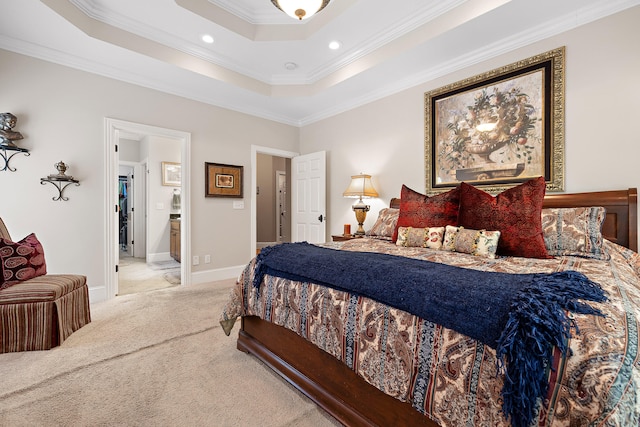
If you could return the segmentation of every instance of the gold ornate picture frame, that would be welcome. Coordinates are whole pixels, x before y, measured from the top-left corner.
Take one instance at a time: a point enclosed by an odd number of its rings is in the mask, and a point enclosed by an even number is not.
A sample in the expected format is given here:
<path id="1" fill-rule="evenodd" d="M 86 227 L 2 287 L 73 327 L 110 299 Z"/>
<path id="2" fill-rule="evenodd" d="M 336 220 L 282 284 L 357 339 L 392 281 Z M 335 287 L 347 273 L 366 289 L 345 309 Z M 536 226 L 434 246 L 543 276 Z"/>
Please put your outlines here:
<path id="1" fill-rule="evenodd" d="M 497 193 L 534 177 L 544 176 L 548 191 L 564 191 L 564 60 L 565 48 L 561 47 L 429 92 L 425 93 L 425 147 L 426 193 L 433 194 L 449 190 L 463 181 L 482 188 L 491 193 Z"/>

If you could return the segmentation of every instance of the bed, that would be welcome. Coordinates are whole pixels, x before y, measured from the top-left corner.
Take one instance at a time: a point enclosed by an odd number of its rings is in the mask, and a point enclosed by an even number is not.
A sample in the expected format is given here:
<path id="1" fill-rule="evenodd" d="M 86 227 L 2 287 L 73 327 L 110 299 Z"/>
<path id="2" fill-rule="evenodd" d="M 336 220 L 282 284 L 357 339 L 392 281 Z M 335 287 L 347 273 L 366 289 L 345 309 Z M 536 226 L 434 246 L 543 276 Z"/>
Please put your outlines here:
<path id="1" fill-rule="evenodd" d="M 253 285 L 256 262 L 254 257 L 240 277 L 221 316 L 221 323 L 228 334 L 237 316 L 242 319 L 236 348 L 258 358 L 343 424 L 350 426 L 512 426 L 503 413 L 501 393 L 505 380 L 497 368 L 497 357 L 494 349 L 464 335 L 392 307 L 386 307 L 366 298 L 359 298 L 358 352 L 345 351 L 344 306 L 354 295 L 316 285 L 301 300 L 300 281 L 265 275 L 258 288 Z M 567 343 L 568 351 L 565 355 L 554 348 L 552 365 L 547 368 L 548 388 L 534 413 L 536 425 L 637 425 L 640 421 L 640 357 L 638 353 L 638 327 L 640 323 L 640 259 L 637 253 L 637 190 L 627 190 L 569 194 L 547 194 L 541 203 L 544 209 L 603 207 L 607 214 L 600 217 L 603 253 L 593 258 L 571 253 L 547 259 L 536 259 L 506 256 L 487 258 L 461 253 L 413 247 L 404 248 L 387 239 L 367 238 L 324 244 L 327 248 L 360 253 L 379 252 L 446 264 L 455 256 L 457 265 L 474 270 L 498 270 L 510 273 L 541 273 L 571 270 L 580 272 L 602 286 L 609 301 L 589 303 L 605 315 L 570 313 L 569 317 L 578 328 Z M 300 310 L 314 298 L 325 303 L 329 310 L 321 312 L 311 305 L 301 328 Z M 392 199 L 390 209 L 400 209 L 402 199 Z M 382 330 L 395 339 L 379 337 Z M 385 347 L 384 357 L 380 356 L 380 347 Z"/>

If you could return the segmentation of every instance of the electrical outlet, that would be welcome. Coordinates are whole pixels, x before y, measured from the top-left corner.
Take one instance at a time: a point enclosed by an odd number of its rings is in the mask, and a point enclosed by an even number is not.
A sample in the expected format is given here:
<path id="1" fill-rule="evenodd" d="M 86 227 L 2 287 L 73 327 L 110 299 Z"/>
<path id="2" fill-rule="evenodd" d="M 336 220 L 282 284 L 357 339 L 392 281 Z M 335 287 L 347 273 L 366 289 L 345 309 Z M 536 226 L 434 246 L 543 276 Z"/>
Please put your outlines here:
<path id="1" fill-rule="evenodd" d="M 204 258 L 204 262 L 207 264 L 211 262 L 211 256 L 207 254 Z"/>
<path id="2" fill-rule="evenodd" d="M 192 263 L 195 267 L 195 265 L 199 265 L 199 256 L 195 255 L 197 256 L 193 256 L 193 263 Z"/>

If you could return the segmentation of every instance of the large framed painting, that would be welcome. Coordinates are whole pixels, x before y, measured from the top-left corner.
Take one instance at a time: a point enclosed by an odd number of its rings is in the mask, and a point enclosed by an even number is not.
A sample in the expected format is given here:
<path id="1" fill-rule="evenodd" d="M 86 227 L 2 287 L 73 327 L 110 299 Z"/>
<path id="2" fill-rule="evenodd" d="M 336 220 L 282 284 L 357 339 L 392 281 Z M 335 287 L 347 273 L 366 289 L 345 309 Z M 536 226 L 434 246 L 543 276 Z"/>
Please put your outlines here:
<path id="1" fill-rule="evenodd" d="M 547 191 L 564 191 L 564 61 L 565 47 L 556 49 L 467 79 L 430 92 L 425 93 L 425 158 L 427 195 L 452 189 L 463 181 L 482 188 L 486 191 L 496 193 L 535 177 L 544 176 L 547 184 Z"/>
<path id="2" fill-rule="evenodd" d="M 228 197 L 243 198 L 243 166 L 239 166 L 205 162 L 205 197 Z"/>

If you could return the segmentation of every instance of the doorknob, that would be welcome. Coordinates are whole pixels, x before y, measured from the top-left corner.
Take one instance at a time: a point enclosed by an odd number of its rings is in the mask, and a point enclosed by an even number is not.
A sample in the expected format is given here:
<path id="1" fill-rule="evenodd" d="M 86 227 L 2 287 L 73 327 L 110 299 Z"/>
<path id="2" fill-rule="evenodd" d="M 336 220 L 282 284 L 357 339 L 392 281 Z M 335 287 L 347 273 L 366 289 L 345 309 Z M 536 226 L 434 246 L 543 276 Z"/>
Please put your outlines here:
<path id="1" fill-rule="evenodd" d="M 319 221 L 322 222 L 323 222 L 323 215 L 321 214 L 318 218 Z"/>

